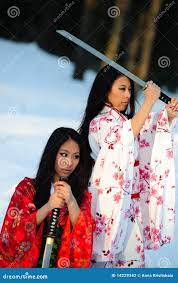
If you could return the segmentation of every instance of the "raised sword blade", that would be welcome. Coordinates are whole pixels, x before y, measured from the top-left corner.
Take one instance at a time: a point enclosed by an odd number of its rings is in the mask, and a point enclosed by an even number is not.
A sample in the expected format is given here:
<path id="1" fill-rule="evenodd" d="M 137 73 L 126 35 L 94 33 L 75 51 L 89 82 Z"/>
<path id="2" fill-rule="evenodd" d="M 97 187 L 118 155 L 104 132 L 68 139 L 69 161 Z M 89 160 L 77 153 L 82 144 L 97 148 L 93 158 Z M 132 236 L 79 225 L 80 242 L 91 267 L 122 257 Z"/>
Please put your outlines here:
<path id="1" fill-rule="evenodd" d="M 142 87 L 145 87 L 146 83 L 146 82 L 142 80 L 137 76 L 133 74 L 129 71 L 114 61 L 110 59 L 106 56 L 97 50 L 81 40 L 70 33 L 64 30 L 57 30 L 56 32 L 68 39 L 87 51 L 111 66 L 116 69 L 123 74 L 128 77 L 136 83 Z M 169 101 L 171 101 L 171 98 L 165 94 L 166 93 L 161 92 L 159 99 L 165 103 L 168 104 Z"/>

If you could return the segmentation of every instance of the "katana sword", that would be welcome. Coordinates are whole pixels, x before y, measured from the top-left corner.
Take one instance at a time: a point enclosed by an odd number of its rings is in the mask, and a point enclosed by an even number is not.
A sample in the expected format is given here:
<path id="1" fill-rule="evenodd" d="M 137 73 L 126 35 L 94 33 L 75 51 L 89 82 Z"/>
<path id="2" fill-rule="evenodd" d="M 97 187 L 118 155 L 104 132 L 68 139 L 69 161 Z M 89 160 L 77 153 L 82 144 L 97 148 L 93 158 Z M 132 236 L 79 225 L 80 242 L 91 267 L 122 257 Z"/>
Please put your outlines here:
<path id="1" fill-rule="evenodd" d="M 50 222 L 50 228 L 47 237 L 45 247 L 43 258 L 42 264 L 42 268 L 48 268 L 50 266 L 50 262 L 54 241 L 56 234 L 57 223 L 59 218 L 60 213 L 60 209 L 56 208 L 52 210 L 52 214 Z"/>
<path id="2" fill-rule="evenodd" d="M 68 39 L 87 51 L 92 54 L 96 57 L 100 59 L 120 72 L 132 80 L 140 86 L 144 88 L 146 88 L 146 82 L 141 79 L 137 76 L 133 74 L 129 71 L 114 61 L 110 59 L 106 56 L 92 47 L 88 44 L 84 42 L 78 38 L 68 32 L 64 30 L 57 30 L 56 32 Z M 165 94 L 166 93 L 161 92 L 159 99 L 165 103 L 168 104 L 171 100 L 171 98 Z"/>
<path id="3" fill-rule="evenodd" d="M 60 214 L 60 209 L 58 208 L 54 208 L 52 211 L 52 216 L 51 216 L 49 229 L 46 240 L 45 248 L 43 256 L 42 267 L 43 268 L 48 268 L 50 266 L 50 262 L 53 246 L 56 235 L 56 233 L 57 225 Z M 67 177 L 60 177 L 59 180 L 62 181 L 67 181 Z"/>

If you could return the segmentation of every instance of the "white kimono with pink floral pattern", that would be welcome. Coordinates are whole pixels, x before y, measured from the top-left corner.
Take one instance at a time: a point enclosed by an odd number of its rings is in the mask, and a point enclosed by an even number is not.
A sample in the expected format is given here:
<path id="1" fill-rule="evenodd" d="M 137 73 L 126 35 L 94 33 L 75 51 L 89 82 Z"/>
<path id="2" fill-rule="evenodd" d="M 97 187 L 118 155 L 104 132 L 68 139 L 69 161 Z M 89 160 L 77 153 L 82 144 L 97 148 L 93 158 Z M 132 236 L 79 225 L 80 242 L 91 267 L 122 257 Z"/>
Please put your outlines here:
<path id="1" fill-rule="evenodd" d="M 138 137 L 134 138 L 130 120 L 106 105 L 98 116 L 91 121 L 89 131 L 89 141 L 92 151 L 91 155 L 95 162 L 89 185 L 89 190 L 92 194 L 92 214 L 96 222 L 96 226 L 93 237 L 93 244 L 92 267 L 144 267 L 144 249 L 158 249 L 164 244 L 168 243 L 173 239 L 175 219 L 175 168 L 173 154 L 173 130 L 175 127 L 175 119 L 170 127 L 168 121 L 166 108 L 159 113 L 151 113 L 145 123 Z"/>

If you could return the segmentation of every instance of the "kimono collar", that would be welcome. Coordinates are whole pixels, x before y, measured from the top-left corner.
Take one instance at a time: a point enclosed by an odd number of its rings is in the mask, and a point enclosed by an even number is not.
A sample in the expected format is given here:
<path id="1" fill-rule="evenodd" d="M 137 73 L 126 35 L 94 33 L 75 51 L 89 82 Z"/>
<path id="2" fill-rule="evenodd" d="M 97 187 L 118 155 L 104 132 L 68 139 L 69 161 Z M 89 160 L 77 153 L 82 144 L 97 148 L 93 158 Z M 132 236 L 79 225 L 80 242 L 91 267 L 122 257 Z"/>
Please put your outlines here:
<path id="1" fill-rule="evenodd" d="M 118 120 L 118 119 L 123 118 L 124 120 L 128 120 L 126 116 L 121 113 L 115 108 L 106 103 L 104 107 L 100 113 L 101 114 L 106 114 L 108 113 L 114 117 Z"/>

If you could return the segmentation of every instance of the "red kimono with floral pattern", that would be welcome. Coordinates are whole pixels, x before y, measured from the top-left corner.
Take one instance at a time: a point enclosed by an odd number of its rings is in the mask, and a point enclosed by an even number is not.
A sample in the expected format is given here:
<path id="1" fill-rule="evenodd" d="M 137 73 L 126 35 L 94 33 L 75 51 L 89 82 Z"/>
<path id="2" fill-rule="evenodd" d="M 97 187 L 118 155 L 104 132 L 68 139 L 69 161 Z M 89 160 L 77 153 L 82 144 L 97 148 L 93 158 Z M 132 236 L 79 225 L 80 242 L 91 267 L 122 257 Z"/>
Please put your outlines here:
<path id="1" fill-rule="evenodd" d="M 0 267 L 18 268 L 21 267 L 27 268 L 36 267 L 39 259 L 44 225 L 44 221 L 39 225 L 37 227 L 36 216 L 37 211 L 34 203 L 35 191 L 35 185 L 32 179 L 26 177 L 24 180 L 22 180 L 16 188 L 7 210 L 0 235 Z M 80 209 L 80 213 L 77 222 L 72 228 L 68 214 L 61 213 L 59 222 L 63 227 L 63 231 L 56 261 L 57 263 L 57 267 L 73 267 L 78 268 L 82 267 L 86 268 L 90 266 L 92 247 L 92 240 L 93 222 L 90 211 L 91 199 L 91 194 L 86 191 Z"/>

